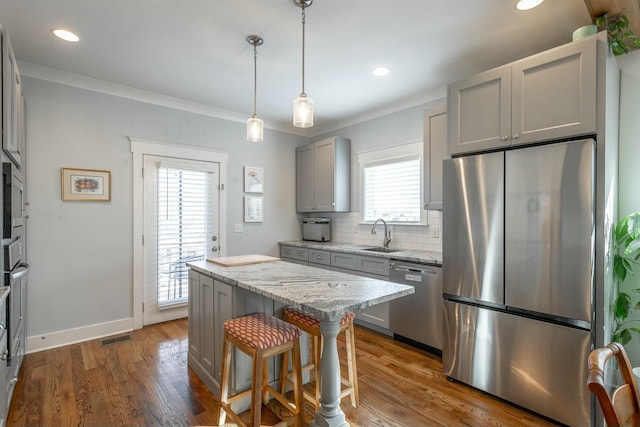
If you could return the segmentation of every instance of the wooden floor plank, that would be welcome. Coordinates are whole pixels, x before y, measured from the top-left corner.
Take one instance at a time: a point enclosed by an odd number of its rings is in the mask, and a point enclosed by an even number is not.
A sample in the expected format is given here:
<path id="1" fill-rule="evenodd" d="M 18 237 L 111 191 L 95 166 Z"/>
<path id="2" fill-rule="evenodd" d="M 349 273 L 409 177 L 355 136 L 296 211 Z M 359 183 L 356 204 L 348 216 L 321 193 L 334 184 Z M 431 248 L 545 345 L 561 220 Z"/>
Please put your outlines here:
<path id="1" fill-rule="evenodd" d="M 103 346 L 96 340 L 31 354 L 25 357 L 7 421 L 8 426 L 56 425 L 61 426 L 166 426 L 215 425 L 218 403 L 200 380 L 187 366 L 188 326 L 186 319 L 146 327 L 131 333 L 131 339 Z M 348 398 L 340 405 L 352 427 L 389 426 L 554 426 L 553 422 L 460 383 L 449 381 L 443 374 L 440 358 L 364 328 L 356 327 L 356 347 L 360 397 L 360 406 L 353 409 Z M 314 411 L 310 404 L 305 405 L 306 422 L 311 422 Z M 339 350 L 344 350 L 344 339 L 338 339 Z"/>

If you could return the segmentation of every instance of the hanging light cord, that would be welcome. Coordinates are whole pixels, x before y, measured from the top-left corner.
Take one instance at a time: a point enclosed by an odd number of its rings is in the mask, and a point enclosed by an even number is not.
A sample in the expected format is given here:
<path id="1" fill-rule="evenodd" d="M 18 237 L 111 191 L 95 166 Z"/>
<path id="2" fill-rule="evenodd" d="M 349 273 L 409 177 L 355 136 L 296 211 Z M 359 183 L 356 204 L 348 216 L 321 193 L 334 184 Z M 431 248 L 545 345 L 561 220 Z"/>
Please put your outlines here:
<path id="1" fill-rule="evenodd" d="M 256 109 L 257 86 L 257 47 L 255 43 L 254 45 L 254 105 L 253 118 L 257 118 Z"/>
<path id="2" fill-rule="evenodd" d="M 301 7 L 302 11 L 302 92 L 300 96 L 302 97 L 306 97 L 304 85 L 305 79 L 305 21 L 306 23 L 305 14 L 305 7 L 303 2 Z"/>

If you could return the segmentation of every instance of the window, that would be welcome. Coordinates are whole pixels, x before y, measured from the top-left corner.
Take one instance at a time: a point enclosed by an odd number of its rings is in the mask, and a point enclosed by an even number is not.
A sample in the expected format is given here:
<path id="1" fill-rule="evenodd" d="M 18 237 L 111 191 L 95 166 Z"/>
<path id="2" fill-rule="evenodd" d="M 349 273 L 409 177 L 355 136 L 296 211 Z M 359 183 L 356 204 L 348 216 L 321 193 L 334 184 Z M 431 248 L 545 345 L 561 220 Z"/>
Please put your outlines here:
<path id="1" fill-rule="evenodd" d="M 421 167 L 422 153 L 422 143 L 413 143 L 387 149 L 359 154 L 362 186 L 362 209 L 364 222 L 372 222 L 379 218 L 395 223 L 422 223 L 422 171 Z"/>
<path id="2" fill-rule="evenodd" d="M 211 193 L 211 179 L 213 174 L 205 171 L 182 169 L 161 166 L 158 170 L 157 250 L 158 258 L 157 298 L 159 306 L 184 302 L 188 297 L 188 269 L 184 262 L 203 260 L 207 253 L 207 238 L 210 233 L 209 223 L 211 223 L 209 202 L 211 198 L 206 195 Z"/>

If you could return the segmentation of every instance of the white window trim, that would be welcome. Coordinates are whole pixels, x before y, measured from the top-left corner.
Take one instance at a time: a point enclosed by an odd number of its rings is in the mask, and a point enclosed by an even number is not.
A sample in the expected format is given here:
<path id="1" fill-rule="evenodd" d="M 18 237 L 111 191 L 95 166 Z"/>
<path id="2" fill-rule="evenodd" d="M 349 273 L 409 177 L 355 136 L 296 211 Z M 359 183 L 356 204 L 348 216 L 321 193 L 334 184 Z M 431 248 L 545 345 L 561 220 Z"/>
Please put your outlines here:
<path id="1" fill-rule="evenodd" d="M 226 182 L 228 157 L 227 153 L 199 147 L 173 144 L 130 137 L 131 147 L 133 158 L 132 164 L 133 174 L 133 316 L 133 329 L 139 329 L 143 327 L 143 315 L 142 308 L 144 300 L 144 249 L 142 243 L 142 237 L 144 233 L 144 205 L 142 171 L 144 163 L 143 158 L 144 154 L 186 159 L 212 161 L 220 163 L 220 184 L 223 189 Z M 226 236 L 227 224 L 226 192 L 221 190 L 219 201 L 219 227 L 220 247 L 219 256 L 226 256 Z"/>
<path id="2" fill-rule="evenodd" d="M 365 166 L 377 163 L 385 163 L 391 160 L 397 160 L 414 158 L 418 156 L 420 160 L 420 184 L 421 188 L 420 193 L 420 221 L 411 223 L 401 222 L 387 222 L 390 224 L 408 226 L 423 225 L 427 225 L 427 212 L 422 209 L 424 202 L 424 171 L 423 140 L 417 140 L 387 148 L 360 153 L 357 154 L 359 173 L 359 182 L 358 186 L 359 196 L 360 224 L 372 224 L 374 221 L 365 221 L 364 200 L 364 170 Z"/>

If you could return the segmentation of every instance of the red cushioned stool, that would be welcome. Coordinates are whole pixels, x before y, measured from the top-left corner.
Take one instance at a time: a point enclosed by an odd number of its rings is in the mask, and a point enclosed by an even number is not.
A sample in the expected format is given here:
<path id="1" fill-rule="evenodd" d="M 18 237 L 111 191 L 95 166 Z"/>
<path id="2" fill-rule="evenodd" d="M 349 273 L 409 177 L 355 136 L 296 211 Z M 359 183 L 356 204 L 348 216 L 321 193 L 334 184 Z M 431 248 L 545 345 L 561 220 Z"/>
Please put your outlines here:
<path id="1" fill-rule="evenodd" d="M 277 425 L 303 425 L 304 419 L 302 388 L 302 375 L 300 357 L 300 330 L 293 325 L 264 313 L 258 313 L 224 321 L 224 333 L 220 401 L 220 406 L 218 416 L 219 425 L 225 424 L 226 414 L 237 424 L 246 426 L 244 420 L 230 408 L 232 402 L 251 394 L 251 426 L 260 426 L 261 408 L 263 403 L 268 403 L 268 395 L 270 394 L 289 410 L 294 415 Z M 290 401 L 280 392 L 269 386 L 267 363 L 269 357 L 283 354 L 287 355 L 290 350 L 292 354 L 294 402 Z M 253 360 L 252 388 L 229 397 L 229 388 L 231 364 L 231 357 L 233 346 L 250 356 Z M 286 377 L 288 369 L 283 368 Z"/>
<path id="2" fill-rule="evenodd" d="M 312 337 L 311 346 L 312 347 L 310 361 L 308 364 L 302 367 L 302 371 L 311 371 L 315 380 L 315 393 L 311 393 L 303 389 L 304 398 L 312 402 L 317 410 L 320 405 L 320 366 L 321 350 L 322 346 L 319 320 L 299 310 L 289 307 L 284 307 L 283 319 L 307 333 Z M 344 315 L 340 322 L 340 333 L 345 332 L 347 365 L 348 377 L 341 377 L 341 383 L 343 387 L 340 394 L 341 399 L 350 395 L 352 407 L 357 407 L 359 402 L 356 361 L 355 342 L 353 320 L 355 316 L 353 312 L 349 312 Z M 286 384 L 291 384 L 290 373 L 285 381 L 281 380 L 281 389 L 285 390 Z"/>

